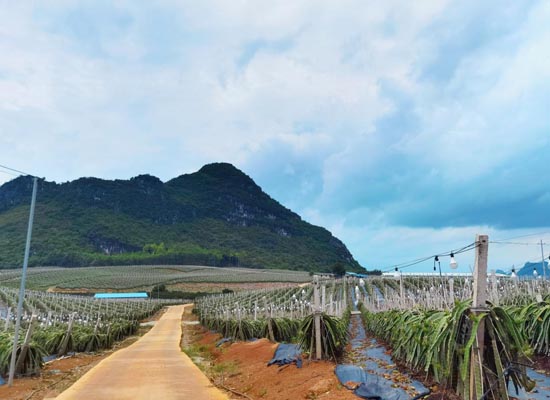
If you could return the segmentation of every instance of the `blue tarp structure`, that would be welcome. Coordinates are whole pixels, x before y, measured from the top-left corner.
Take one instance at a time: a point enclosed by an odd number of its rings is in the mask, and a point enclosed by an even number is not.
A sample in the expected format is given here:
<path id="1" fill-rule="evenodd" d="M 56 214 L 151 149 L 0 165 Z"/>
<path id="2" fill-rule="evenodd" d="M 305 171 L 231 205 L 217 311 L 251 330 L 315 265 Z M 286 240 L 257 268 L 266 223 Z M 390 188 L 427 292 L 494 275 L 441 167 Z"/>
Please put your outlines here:
<path id="1" fill-rule="evenodd" d="M 147 293 L 143 292 L 135 292 L 131 293 L 96 293 L 93 298 L 100 299 L 117 299 L 148 298 L 148 297 Z"/>
<path id="2" fill-rule="evenodd" d="M 0 376 L 0 386 L 4 385 L 5 383 L 4 379 Z"/>
<path id="3" fill-rule="evenodd" d="M 298 345 L 294 344 L 279 344 L 275 352 L 273 359 L 268 362 L 268 366 L 275 364 L 280 366 L 287 365 L 295 363 L 298 368 L 302 367 L 301 351 Z"/>
<path id="4" fill-rule="evenodd" d="M 341 384 L 352 391 L 358 396 L 365 399 L 380 400 L 411 400 L 411 398 L 404 390 L 393 387 L 393 382 L 375 374 L 368 374 L 360 367 L 353 365 L 337 365 L 335 372 Z M 430 394 L 429 389 L 427 392 L 420 394 L 413 399 L 419 399 Z"/>

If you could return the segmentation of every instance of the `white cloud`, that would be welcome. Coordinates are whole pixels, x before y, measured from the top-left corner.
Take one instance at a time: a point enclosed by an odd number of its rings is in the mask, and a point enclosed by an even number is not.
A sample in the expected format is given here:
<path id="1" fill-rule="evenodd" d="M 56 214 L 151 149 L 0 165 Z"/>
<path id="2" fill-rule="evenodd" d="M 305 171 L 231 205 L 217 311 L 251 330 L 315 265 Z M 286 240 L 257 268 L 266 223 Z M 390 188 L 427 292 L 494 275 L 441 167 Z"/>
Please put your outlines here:
<path id="1" fill-rule="evenodd" d="M 398 208 L 412 213 L 430 207 L 429 199 L 438 197 L 437 185 L 485 185 L 503 193 L 533 193 L 532 175 L 513 169 L 542 146 L 549 148 L 550 31 L 547 27 L 550 5 L 538 1 L 524 17 L 513 4 L 433 1 L 288 1 L 276 2 L 168 1 L 147 5 L 125 2 L 84 5 L 78 2 L 9 3 L 0 16 L 0 140 L 0 162 L 60 181 L 86 176 L 126 178 L 147 171 L 165 180 L 213 161 L 229 161 L 262 177 L 259 183 L 275 197 L 283 197 L 315 221 L 334 228 L 368 262 L 370 252 L 361 250 L 361 245 L 384 248 L 376 237 L 365 241 L 362 235 L 374 230 L 381 239 L 388 234 L 412 235 L 411 241 L 420 246 L 422 239 L 443 245 L 470 235 L 479 228 L 423 230 L 389 227 L 388 216 Z M 479 193 L 474 190 L 459 195 L 468 201 Z M 382 119 L 397 119 L 390 128 L 380 125 Z M 88 33 L 77 30 L 91 27 Z"/>

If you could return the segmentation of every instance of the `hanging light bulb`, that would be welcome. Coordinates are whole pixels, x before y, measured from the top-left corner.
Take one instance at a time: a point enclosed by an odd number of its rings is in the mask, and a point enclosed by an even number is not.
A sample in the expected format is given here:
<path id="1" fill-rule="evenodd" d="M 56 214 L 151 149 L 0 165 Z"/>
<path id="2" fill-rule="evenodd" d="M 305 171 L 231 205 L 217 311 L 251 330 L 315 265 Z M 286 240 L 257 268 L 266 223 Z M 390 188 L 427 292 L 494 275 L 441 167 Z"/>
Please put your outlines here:
<path id="1" fill-rule="evenodd" d="M 457 269 L 458 265 L 454 257 L 454 253 L 452 252 L 451 251 L 450 258 L 450 268 L 453 269 Z"/>
<path id="2" fill-rule="evenodd" d="M 400 277 L 400 273 L 397 267 L 395 267 L 394 278 L 399 279 Z"/>

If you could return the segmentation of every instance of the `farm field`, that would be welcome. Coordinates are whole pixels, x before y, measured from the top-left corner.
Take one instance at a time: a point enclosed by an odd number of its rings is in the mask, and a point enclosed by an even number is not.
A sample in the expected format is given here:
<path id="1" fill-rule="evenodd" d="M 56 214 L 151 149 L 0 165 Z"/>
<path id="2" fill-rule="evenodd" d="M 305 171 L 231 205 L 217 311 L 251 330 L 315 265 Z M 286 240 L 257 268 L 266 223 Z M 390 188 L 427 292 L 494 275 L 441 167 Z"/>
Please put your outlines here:
<path id="1" fill-rule="evenodd" d="M 470 398 L 469 390 L 482 391 L 465 383 L 476 379 L 494 392 L 488 399 L 510 398 L 503 395 L 517 385 L 519 392 L 525 394 L 535 386 L 541 391 L 547 383 L 544 374 L 533 376 L 527 366 L 542 367 L 531 362 L 550 356 L 550 284 L 542 280 L 518 280 L 488 276 L 486 292 L 489 307 L 480 314 L 472 312 L 473 283 L 471 278 L 443 276 L 417 277 L 349 277 L 338 279 L 315 276 L 312 283 L 309 274 L 229 268 L 158 266 L 147 267 L 135 266 L 82 269 L 88 275 L 78 276 L 73 269 L 45 268 L 34 271 L 28 276 L 37 290 L 27 290 L 24 304 L 23 333 L 34 322 L 34 332 L 28 348 L 29 358 L 23 373 L 31 374 L 40 371 L 43 357 L 78 352 L 88 353 L 108 348 L 118 341 L 136 332 L 140 321 L 172 302 L 153 299 L 143 301 L 123 300 L 97 300 L 89 296 L 54 292 L 58 290 L 79 290 L 83 288 L 119 291 L 160 284 L 184 291 L 195 286 L 214 293 L 195 298 L 195 312 L 204 332 L 217 332 L 216 341 L 224 339 L 222 346 L 240 346 L 251 339 L 266 338 L 262 354 L 274 343 L 292 343 L 308 359 L 322 358 L 327 371 L 340 363 L 361 369 L 375 360 L 381 366 L 378 372 L 369 369 L 378 379 L 387 381 L 390 387 L 412 396 L 420 394 L 413 385 L 413 377 L 420 379 L 422 387 L 431 389 L 433 398 Z M 16 274 L 10 271 L 0 277 L 0 328 L 7 328 L 0 336 L 2 353 L 2 374 L 6 376 L 10 336 L 13 331 L 13 315 L 7 316 L 7 307 L 14 309 L 17 301 Z M 487 363 L 479 370 L 470 360 L 477 327 L 482 320 L 486 327 L 486 342 L 491 343 L 484 355 Z M 391 361 L 367 357 L 373 350 L 388 354 Z M 234 348 L 231 352 L 236 363 L 242 358 Z M 196 343 L 189 345 L 192 353 L 202 346 Z M 239 290 L 219 293 L 230 285 Z M 61 283 L 53 284 L 55 277 L 60 277 Z M 506 387 L 504 376 L 512 382 Z M 329 384 L 333 392 L 338 385 Z M 366 336 L 356 337 L 360 330 Z M 222 357 L 220 363 L 231 362 Z M 108 286 L 108 278 L 115 283 Z M 517 397 L 535 399 L 540 397 Z"/>
<path id="2" fill-rule="evenodd" d="M 166 285 L 183 284 L 187 285 L 216 284 L 266 283 L 277 282 L 299 283 L 308 282 L 311 278 L 307 272 L 299 271 L 253 269 L 241 268 L 226 268 L 202 266 L 117 266 L 73 268 L 47 267 L 28 268 L 26 289 L 57 291 L 77 291 L 82 292 L 99 290 L 118 291 L 143 289 L 148 290 L 156 285 L 162 284 Z M 18 288 L 21 274 L 20 270 L 5 269 L 0 271 L 0 286 Z"/>
<path id="3" fill-rule="evenodd" d="M 373 373 L 379 378 L 388 380 L 388 387 L 415 395 L 411 380 L 413 376 L 422 377 L 424 384 L 437 392 L 443 390 L 450 396 L 501 399 L 511 398 L 517 388 L 517 398 L 541 399 L 548 395 L 549 376 L 534 371 L 543 367 L 532 362 L 550 355 L 550 300 L 548 283 L 540 280 L 520 281 L 492 276 L 487 287 L 488 307 L 481 313 L 472 312 L 472 295 L 473 283 L 471 278 L 434 277 L 426 278 L 371 278 L 367 279 L 347 278 L 338 282 L 332 281 L 321 282 L 319 292 L 324 293 L 319 301 L 323 358 L 342 363 L 341 355 L 368 350 L 371 340 L 384 353 L 391 354 L 391 362 L 379 363 L 381 371 Z M 196 304 L 198 317 L 205 328 L 219 333 L 226 340 L 246 341 L 258 337 L 265 337 L 280 342 L 296 343 L 310 357 L 315 358 L 315 340 L 311 322 L 316 309 L 311 286 L 301 288 L 292 288 L 269 291 L 253 291 L 202 297 Z M 359 317 L 367 335 L 358 348 L 349 347 L 356 339 L 341 333 L 350 324 L 349 310 L 360 310 L 360 317 L 353 314 L 354 325 Z M 478 368 L 471 357 L 478 327 L 482 320 L 485 326 L 485 341 L 491 345 L 485 348 L 482 368 Z M 530 393 L 534 388 L 541 397 Z M 368 358 L 366 366 L 372 364 L 372 358 Z M 345 357 L 349 363 L 354 357 Z M 472 381 L 480 383 L 470 387 Z"/>
<path id="4" fill-rule="evenodd" d="M 34 376 L 22 377 L 15 379 L 13 387 L 7 387 L 7 385 L 0 386 L 0 397 L 4 400 L 13 400 L 30 399 L 28 400 L 50 399 L 54 398 L 69 387 L 76 381 L 101 361 L 115 352 L 132 344 L 151 329 L 153 323 L 159 319 L 164 313 L 164 309 L 162 309 L 146 319 L 146 323 L 142 324 L 136 333 L 115 344 L 112 348 L 93 352 L 83 352 L 68 356 L 52 360 L 44 364 L 38 376 Z"/>
<path id="5" fill-rule="evenodd" d="M 209 291 L 219 292 L 233 285 L 236 290 L 271 290 L 279 288 L 297 287 L 301 283 L 310 279 L 309 274 L 301 272 L 232 268 L 223 268 L 196 266 L 125 266 L 121 267 L 63 268 L 49 267 L 29 269 L 19 337 L 18 360 L 16 369 L 18 375 L 32 375 L 40 372 L 44 361 L 76 352 L 92 353 L 110 348 L 119 341 L 136 333 L 140 322 L 167 305 L 185 302 L 185 299 L 167 300 L 152 298 L 145 300 L 98 300 L 86 294 L 98 291 L 111 291 L 150 290 L 158 284 L 174 290 Z M 15 324 L 15 310 L 17 306 L 18 290 L 21 272 L 12 270 L 1 270 L 0 275 L 0 371 L 0 376 L 7 377 Z M 29 336 L 31 340 L 25 343 L 25 336 Z"/>

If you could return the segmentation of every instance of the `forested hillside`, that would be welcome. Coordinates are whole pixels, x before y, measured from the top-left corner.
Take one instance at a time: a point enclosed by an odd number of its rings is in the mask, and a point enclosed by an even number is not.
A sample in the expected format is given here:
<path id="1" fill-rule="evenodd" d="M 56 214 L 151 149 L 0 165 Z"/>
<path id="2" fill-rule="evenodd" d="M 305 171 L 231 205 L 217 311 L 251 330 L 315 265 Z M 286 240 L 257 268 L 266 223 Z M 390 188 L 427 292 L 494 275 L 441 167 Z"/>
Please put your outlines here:
<path id="1" fill-rule="evenodd" d="M 94 178 L 84 178 L 61 184 L 39 180 L 38 192 L 30 264 L 68 266 L 135 264 L 197 264 L 219 266 L 242 266 L 264 268 L 279 268 L 316 271 L 327 271 L 336 263 L 344 264 L 348 270 L 358 271 L 363 270 L 342 242 L 325 229 L 308 223 L 270 197 L 248 176 L 230 164 L 216 163 L 205 166 L 195 173 L 182 175 L 165 183 L 151 175 L 141 175 L 129 180 L 105 180 Z M 20 177 L 0 186 L 0 267 L 20 267 L 22 260 L 32 186 L 32 178 Z"/>

